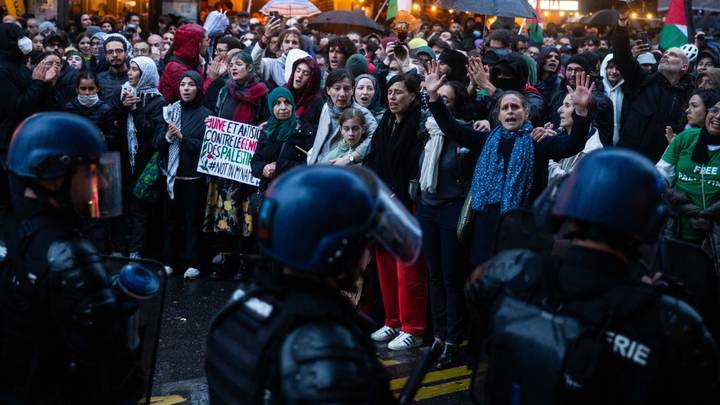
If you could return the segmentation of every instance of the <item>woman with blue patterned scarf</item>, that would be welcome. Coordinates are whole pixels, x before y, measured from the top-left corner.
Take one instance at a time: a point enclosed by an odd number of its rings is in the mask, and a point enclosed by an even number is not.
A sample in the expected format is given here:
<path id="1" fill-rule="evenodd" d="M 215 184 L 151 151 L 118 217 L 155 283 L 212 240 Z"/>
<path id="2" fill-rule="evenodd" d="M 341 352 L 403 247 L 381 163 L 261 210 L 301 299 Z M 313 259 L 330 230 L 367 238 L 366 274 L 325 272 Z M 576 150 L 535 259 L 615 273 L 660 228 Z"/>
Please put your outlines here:
<path id="1" fill-rule="evenodd" d="M 534 128 L 528 119 L 529 112 L 527 101 L 519 92 L 509 91 L 501 95 L 496 105 L 497 121 L 501 124 L 490 132 L 475 131 L 469 126 L 462 126 L 453 117 L 439 97 L 438 92 L 444 81 L 440 74 L 436 63 L 431 63 L 429 73 L 425 79 L 425 86 L 430 97 L 429 109 L 445 136 L 461 145 L 480 153 L 475 167 L 470 190 L 472 207 L 474 214 L 472 226 L 471 261 L 472 265 L 479 265 L 492 256 L 495 246 L 496 230 L 502 214 L 514 208 L 527 207 L 542 191 L 547 185 L 549 159 L 557 160 L 575 155 L 583 149 L 589 128 L 588 106 L 592 98 L 591 78 L 581 74 L 575 90 L 567 89 L 575 100 L 574 125 L 571 134 L 554 136 L 543 128 Z"/>

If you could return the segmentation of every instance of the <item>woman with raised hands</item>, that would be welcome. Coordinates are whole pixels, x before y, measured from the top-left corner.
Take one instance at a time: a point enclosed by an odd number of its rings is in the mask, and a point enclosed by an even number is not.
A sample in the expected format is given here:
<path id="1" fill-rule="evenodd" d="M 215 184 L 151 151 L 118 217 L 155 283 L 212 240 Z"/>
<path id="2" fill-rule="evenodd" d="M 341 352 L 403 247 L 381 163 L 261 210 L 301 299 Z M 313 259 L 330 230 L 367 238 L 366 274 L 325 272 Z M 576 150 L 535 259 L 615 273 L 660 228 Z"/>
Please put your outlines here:
<path id="1" fill-rule="evenodd" d="M 500 124 L 490 132 L 475 131 L 471 127 L 459 125 L 440 98 L 438 91 L 444 84 L 445 76 L 440 74 L 438 64 L 431 60 L 428 74 L 425 78 L 425 86 L 429 96 L 429 108 L 438 125 L 447 138 L 479 153 L 470 187 L 471 205 L 474 213 L 470 260 L 473 265 L 479 265 L 492 256 L 495 246 L 496 229 L 503 214 L 511 209 L 529 206 L 548 184 L 548 160 L 557 160 L 575 155 L 581 151 L 586 141 L 590 123 L 587 110 L 592 98 L 593 85 L 590 77 L 580 73 L 575 91 L 567 87 L 575 103 L 573 117 L 574 125 L 571 134 L 560 136 L 548 136 L 545 128 L 534 128 L 528 119 L 529 109 L 527 101 L 522 94 L 509 90 L 501 96 L 496 104 L 497 119 Z"/>

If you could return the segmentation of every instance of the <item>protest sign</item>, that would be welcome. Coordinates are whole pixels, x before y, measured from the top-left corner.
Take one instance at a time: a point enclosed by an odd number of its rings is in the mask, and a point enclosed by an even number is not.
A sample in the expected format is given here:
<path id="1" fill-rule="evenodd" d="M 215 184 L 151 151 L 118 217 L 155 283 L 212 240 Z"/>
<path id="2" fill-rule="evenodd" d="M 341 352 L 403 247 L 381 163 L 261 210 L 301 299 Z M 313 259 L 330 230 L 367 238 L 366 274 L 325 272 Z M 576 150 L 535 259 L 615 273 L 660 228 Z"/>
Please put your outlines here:
<path id="1" fill-rule="evenodd" d="M 197 169 L 198 172 L 228 179 L 256 186 L 260 185 L 258 179 L 252 176 L 250 162 L 255 152 L 261 131 L 258 127 L 213 116 L 210 116 L 207 121 L 206 128 Z"/>

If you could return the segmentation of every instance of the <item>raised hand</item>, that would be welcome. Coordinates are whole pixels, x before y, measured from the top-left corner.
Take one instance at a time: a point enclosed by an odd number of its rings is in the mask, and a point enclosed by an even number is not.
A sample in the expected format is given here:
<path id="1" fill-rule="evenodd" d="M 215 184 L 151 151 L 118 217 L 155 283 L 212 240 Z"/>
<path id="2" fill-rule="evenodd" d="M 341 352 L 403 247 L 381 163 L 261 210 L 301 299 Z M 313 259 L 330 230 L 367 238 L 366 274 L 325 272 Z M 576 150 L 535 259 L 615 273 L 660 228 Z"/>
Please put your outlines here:
<path id="1" fill-rule="evenodd" d="M 437 92 L 444 83 L 445 75 L 441 75 L 439 70 L 439 66 L 437 62 L 433 60 L 431 60 L 428 65 L 428 73 L 425 77 L 425 87 L 430 97 L 430 101 L 437 101 L 438 97 Z"/>
<path id="2" fill-rule="evenodd" d="M 673 128 L 669 126 L 666 126 L 665 129 L 665 136 L 668 142 L 668 143 L 672 143 L 673 139 L 675 138 L 677 134 L 675 134 Z"/>
<path id="3" fill-rule="evenodd" d="M 581 116 L 587 116 L 588 112 L 588 107 L 593 98 L 592 93 L 595 87 L 592 77 L 584 72 L 576 73 L 576 87 L 574 90 L 569 86 L 567 86 L 568 95 L 570 94 L 575 106 L 575 112 Z"/>
<path id="4" fill-rule="evenodd" d="M 484 132 L 490 132 L 491 128 L 490 124 L 488 120 L 478 120 L 473 123 L 473 128 L 475 131 Z"/>

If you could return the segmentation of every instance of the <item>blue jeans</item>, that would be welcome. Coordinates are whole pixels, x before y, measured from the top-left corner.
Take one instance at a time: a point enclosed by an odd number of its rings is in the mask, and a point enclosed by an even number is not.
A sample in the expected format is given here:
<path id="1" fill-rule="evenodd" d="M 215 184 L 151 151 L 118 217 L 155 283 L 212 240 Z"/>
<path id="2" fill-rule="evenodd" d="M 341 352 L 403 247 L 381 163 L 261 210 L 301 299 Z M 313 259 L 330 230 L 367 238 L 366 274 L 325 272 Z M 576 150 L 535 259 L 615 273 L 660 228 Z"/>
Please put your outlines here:
<path id="1" fill-rule="evenodd" d="M 466 316 L 465 311 L 464 286 L 468 272 L 468 254 L 466 250 L 458 240 L 456 234 L 456 229 L 463 202 L 459 200 L 446 203 L 439 206 L 418 205 L 417 216 L 423 235 L 423 253 L 427 263 L 430 287 L 431 312 L 435 338 L 451 343 L 458 344 L 462 342 Z"/>

